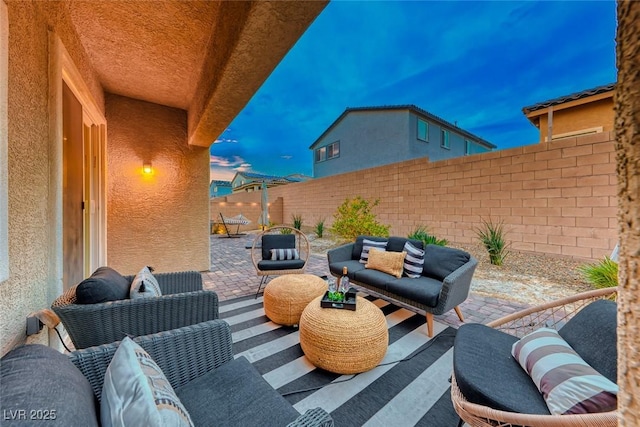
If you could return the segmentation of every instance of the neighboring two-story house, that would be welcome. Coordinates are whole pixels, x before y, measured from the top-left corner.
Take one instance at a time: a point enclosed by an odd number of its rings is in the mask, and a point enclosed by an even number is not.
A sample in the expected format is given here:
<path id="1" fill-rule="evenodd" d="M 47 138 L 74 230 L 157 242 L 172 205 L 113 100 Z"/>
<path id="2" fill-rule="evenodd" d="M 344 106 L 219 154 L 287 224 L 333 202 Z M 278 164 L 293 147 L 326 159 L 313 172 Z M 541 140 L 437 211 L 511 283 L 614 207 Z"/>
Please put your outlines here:
<path id="1" fill-rule="evenodd" d="M 313 152 L 313 175 L 317 178 L 369 168 L 426 156 L 433 161 L 490 151 L 497 147 L 493 144 L 414 105 L 347 108 L 310 147 Z"/>
<path id="2" fill-rule="evenodd" d="M 300 174 L 290 175 L 284 177 L 260 174 L 251 172 L 237 172 L 231 182 L 231 188 L 233 193 L 244 192 L 261 191 L 262 183 L 264 182 L 268 188 L 291 183 L 304 181 L 309 178 Z"/>
<path id="3" fill-rule="evenodd" d="M 540 130 L 540 142 L 576 136 L 610 131 L 614 129 L 614 109 L 613 98 L 615 90 L 615 82 L 538 103 L 523 108 L 523 112 L 530 122 Z M 550 140 L 547 135 L 551 135 Z"/>
<path id="4" fill-rule="evenodd" d="M 210 198 L 221 197 L 231 194 L 232 190 L 231 181 L 217 180 L 211 180 L 209 188 L 209 192 Z"/>

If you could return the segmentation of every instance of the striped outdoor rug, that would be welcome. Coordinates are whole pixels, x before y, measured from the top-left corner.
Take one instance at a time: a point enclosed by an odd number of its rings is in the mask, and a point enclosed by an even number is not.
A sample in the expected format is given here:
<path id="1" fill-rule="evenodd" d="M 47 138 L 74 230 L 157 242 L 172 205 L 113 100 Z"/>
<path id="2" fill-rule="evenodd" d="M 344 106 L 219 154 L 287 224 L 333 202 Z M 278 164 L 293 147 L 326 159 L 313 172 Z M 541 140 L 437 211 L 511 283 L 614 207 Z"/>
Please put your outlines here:
<path id="1" fill-rule="evenodd" d="M 426 320 L 423 316 L 373 297 L 365 296 L 380 308 L 386 317 L 389 328 L 389 347 L 381 366 L 356 376 L 335 374 L 316 368 L 306 360 L 299 344 L 299 334 L 297 328 L 275 325 L 265 316 L 261 298 L 248 297 L 221 302 L 220 317 L 231 325 L 235 356 L 245 356 L 270 384 L 300 412 L 319 406 L 330 412 L 337 426 L 405 426 L 456 427 L 459 420 L 452 406 L 449 380 L 452 369 L 452 347 L 456 329 L 435 322 L 433 339 L 426 337 Z"/>

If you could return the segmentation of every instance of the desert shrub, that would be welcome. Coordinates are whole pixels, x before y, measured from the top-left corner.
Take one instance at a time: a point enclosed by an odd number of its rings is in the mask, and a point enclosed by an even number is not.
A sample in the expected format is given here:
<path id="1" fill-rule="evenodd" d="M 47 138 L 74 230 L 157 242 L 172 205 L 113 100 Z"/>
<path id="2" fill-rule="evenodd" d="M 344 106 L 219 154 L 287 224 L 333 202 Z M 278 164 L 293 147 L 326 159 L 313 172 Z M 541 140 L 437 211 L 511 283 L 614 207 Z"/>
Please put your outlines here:
<path id="1" fill-rule="evenodd" d="M 409 239 L 419 240 L 423 242 L 424 246 L 431 244 L 442 246 L 446 246 L 449 242 L 445 239 L 440 239 L 433 235 L 429 233 L 427 227 L 423 226 L 418 226 L 413 232 L 408 235 Z"/>
<path id="2" fill-rule="evenodd" d="M 281 228 L 280 230 L 280 234 L 291 234 L 294 232 L 289 228 Z"/>
<path id="3" fill-rule="evenodd" d="M 598 263 L 581 265 L 579 268 L 584 278 L 596 288 L 601 288 L 614 287 L 618 285 L 618 263 L 605 256 L 604 260 L 603 260 Z"/>
<path id="4" fill-rule="evenodd" d="M 318 221 L 315 225 L 314 229 L 316 234 L 318 238 L 322 238 L 324 233 L 324 231 L 325 225 L 324 227 L 325 219 L 323 218 L 319 220 Z"/>
<path id="5" fill-rule="evenodd" d="M 331 229 L 336 234 L 348 240 L 354 240 L 359 235 L 364 235 L 388 237 L 390 226 L 378 222 L 375 215 L 370 211 L 380 203 L 378 199 L 372 202 L 362 198 L 360 195 L 352 199 L 347 198 L 337 209 L 337 211 L 334 215 L 334 221 Z"/>
<path id="6" fill-rule="evenodd" d="M 488 252 L 491 264 L 499 266 L 503 264 L 505 258 L 508 254 L 508 245 L 506 241 L 506 231 L 502 220 L 494 224 L 490 218 L 488 221 L 481 218 L 481 226 L 475 229 L 475 231 L 478 238 Z"/>
<path id="7" fill-rule="evenodd" d="M 292 217 L 293 228 L 298 229 L 296 230 L 301 230 L 303 223 L 303 219 L 302 215 L 293 214 Z"/>

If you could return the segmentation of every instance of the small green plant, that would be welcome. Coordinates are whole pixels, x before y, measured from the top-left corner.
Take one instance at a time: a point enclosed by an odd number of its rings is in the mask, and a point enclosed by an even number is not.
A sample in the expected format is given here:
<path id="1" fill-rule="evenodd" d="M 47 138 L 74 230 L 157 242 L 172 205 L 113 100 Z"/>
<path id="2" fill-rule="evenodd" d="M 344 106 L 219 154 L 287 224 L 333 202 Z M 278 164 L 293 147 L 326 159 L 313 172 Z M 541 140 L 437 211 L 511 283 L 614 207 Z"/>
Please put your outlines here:
<path id="1" fill-rule="evenodd" d="M 318 238 L 322 238 L 324 233 L 324 230 L 325 226 L 324 225 L 325 219 L 323 218 L 319 220 L 318 221 L 315 226 L 315 232 Z"/>
<path id="2" fill-rule="evenodd" d="M 481 218 L 481 226 L 475 230 L 477 236 L 480 241 L 487 250 L 488 251 L 491 264 L 499 266 L 503 265 L 504 260 L 508 254 L 508 245 L 505 240 L 506 234 L 503 221 L 501 221 L 494 224 L 490 218 L 488 221 Z"/>
<path id="3" fill-rule="evenodd" d="M 338 208 L 334 216 L 332 231 L 336 234 L 348 240 L 354 240 L 359 235 L 365 235 L 387 237 L 389 236 L 390 225 L 385 225 L 378 222 L 375 215 L 370 211 L 379 204 L 379 199 L 371 202 L 359 196 L 352 199 L 347 198 Z"/>
<path id="4" fill-rule="evenodd" d="M 430 234 L 425 226 L 418 226 L 413 232 L 408 235 L 409 240 L 410 239 L 418 240 L 422 241 L 424 246 L 431 244 L 442 246 L 446 246 L 449 242 L 445 239 L 440 239 L 435 236 Z"/>
<path id="5" fill-rule="evenodd" d="M 292 234 L 293 231 L 289 228 L 281 228 L 280 231 L 281 234 Z"/>
<path id="6" fill-rule="evenodd" d="M 618 263 L 605 256 L 604 260 L 603 260 L 598 263 L 581 265 L 579 268 L 585 279 L 596 288 L 601 288 L 614 287 L 618 285 Z"/>
<path id="7" fill-rule="evenodd" d="M 298 230 L 301 230 L 303 223 L 303 219 L 302 215 L 293 214 L 292 217 L 293 227 Z"/>
<path id="8" fill-rule="evenodd" d="M 328 292 L 327 294 L 327 298 L 331 301 L 335 302 L 339 302 L 343 301 L 344 297 L 344 294 L 341 292 L 336 291 L 334 292 Z"/>

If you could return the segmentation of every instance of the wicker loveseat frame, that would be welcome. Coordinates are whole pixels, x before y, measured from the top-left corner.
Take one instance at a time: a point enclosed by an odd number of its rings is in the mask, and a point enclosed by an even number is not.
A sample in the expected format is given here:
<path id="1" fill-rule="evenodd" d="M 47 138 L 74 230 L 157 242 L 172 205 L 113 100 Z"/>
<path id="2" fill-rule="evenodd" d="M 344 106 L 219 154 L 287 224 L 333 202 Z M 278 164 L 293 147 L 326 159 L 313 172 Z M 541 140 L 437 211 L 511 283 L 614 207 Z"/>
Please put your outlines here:
<path id="1" fill-rule="evenodd" d="M 453 405 L 456 411 L 463 421 L 474 427 L 493 427 L 520 426 L 543 427 L 587 427 L 591 426 L 613 427 L 617 425 L 617 411 L 576 415 L 543 415 L 508 412 L 469 402 L 461 392 L 456 382 L 455 373 L 452 377 L 451 396 Z M 515 336 L 521 337 L 541 327 L 552 327 L 557 329 L 563 325 L 584 307 L 599 299 L 615 299 L 617 295 L 617 288 L 606 288 L 581 293 L 524 310 L 491 322 L 487 326 Z"/>
<path id="2" fill-rule="evenodd" d="M 118 341 L 127 336 L 140 336 L 178 328 L 218 318 L 218 297 L 215 291 L 203 291 L 202 276 L 196 271 L 153 274 L 161 288 L 162 296 L 153 298 L 127 299 L 94 304 L 76 304 L 76 285 L 66 291 L 52 303 L 52 309 L 58 315 L 69 335 L 76 349 L 80 349 Z M 135 276 L 124 276 L 131 283 Z"/>

